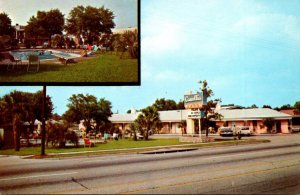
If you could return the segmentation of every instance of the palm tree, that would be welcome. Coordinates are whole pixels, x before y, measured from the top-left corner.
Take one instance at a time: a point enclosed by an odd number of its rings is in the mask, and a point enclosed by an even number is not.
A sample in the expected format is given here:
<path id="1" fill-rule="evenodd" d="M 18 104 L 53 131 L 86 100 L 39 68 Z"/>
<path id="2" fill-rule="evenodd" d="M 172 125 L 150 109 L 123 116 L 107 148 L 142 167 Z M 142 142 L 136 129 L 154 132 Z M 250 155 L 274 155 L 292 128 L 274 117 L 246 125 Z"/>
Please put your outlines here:
<path id="1" fill-rule="evenodd" d="M 138 31 L 136 30 L 132 31 L 126 31 L 122 34 L 120 35 L 116 35 L 114 38 L 114 42 L 113 44 L 115 49 L 118 51 L 122 52 L 120 56 L 121 60 L 122 59 L 125 52 L 128 51 L 132 59 L 133 58 L 137 58 L 138 56 Z"/>
<path id="2" fill-rule="evenodd" d="M 130 130 L 128 130 L 130 134 L 130 137 L 132 135 L 133 136 L 133 140 L 136 141 L 137 141 L 137 134 L 139 130 L 140 132 L 140 127 L 139 122 L 138 124 L 135 120 L 135 122 L 130 124 Z"/>
<path id="3" fill-rule="evenodd" d="M 148 140 L 149 135 L 149 131 L 152 130 L 153 130 L 159 125 L 160 121 L 159 114 L 156 108 L 151 106 L 148 107 L 142 110 L 142 112 L 138 117 L 136 120 L 141 126 L 143 131 L 144 139 L 147 140 Z"/>
<path id="4" fill-rule="evenodd" d="M 20 121 L 20 115 L 16 113 L 15 112 L 13 119 L 13 127 L 14 143 L 15 151 L 20 151 L 20 126 L 21 128 Z"/>
<path id="5" fill-rule="evenodd" d="M 267 132 L 272 132 L 272 129 L 275 123 L 274 119 L 270 118 L 266 118 L 264 119 L 263 120 L 263 127 L 264 125 L 267 129 Z"/>

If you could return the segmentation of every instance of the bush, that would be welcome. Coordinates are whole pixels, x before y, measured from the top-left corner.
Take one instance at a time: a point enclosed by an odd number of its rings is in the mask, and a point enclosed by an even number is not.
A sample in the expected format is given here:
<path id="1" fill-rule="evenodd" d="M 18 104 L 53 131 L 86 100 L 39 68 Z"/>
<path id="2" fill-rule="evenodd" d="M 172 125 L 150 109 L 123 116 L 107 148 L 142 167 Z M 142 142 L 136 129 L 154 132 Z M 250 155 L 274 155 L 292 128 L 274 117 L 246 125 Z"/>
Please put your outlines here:
<path id="1" fill-rule="evenodd" d="M 11 42 L 10 44 L 11 40 L 10 36 L 6 35 L 2 35 L 4 36 L 0 36 L 0 50 L 3 50 L 10 46 Z"/>
<path id="2" fill-rule="evenodd" d="M 74 146 L 75 144 L 77 148 L 79 144 L 79 140 L 77 134 L 73 131 L 68 131 L 65 135 L 65 140 L 70 142 L 74 144 Z"/>
<path id="3" fill-rule="evenodd" d="M 52 147 L 56 147 L 58 146 L 60 148 L 65 147 L 65 137 L 68 127 L 69 126 L 58 124 L 53 124 L 49 122 L 46 127 L 46 143 L 47 147 L 49 142 L 50 143 L 51 141 Z"/>

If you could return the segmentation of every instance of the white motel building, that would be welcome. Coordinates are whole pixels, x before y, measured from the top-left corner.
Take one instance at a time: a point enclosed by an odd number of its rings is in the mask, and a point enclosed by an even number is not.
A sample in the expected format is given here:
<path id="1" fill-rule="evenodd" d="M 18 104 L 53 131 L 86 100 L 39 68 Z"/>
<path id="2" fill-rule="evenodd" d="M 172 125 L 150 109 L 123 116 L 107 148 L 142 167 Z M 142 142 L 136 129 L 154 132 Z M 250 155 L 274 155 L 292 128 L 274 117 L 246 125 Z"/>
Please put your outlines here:
<path id="1" fill-rule="evenodd" d="M 223 116 L 220 120 L 216 120 L 216 125 L 220 127 L 225 126 L 248 126 L 254 134 L 258 134 L 267 133 L 267 128 L 263 124 L 263 120 L 269 118 L 274 120 L 274 124 L 272 130 L 278 133 L 289 133 L 289 125 L 292 118 L 291 115 L 267 108 L 261 108 L 247 109 L 232 107 L 222 107 L 218 104 L 214 112 L 221 114 Z M 182 121 L 186 121 L 187 125 L 186 130 L 187 134 L 194 134 L 197 128 L 195 124 L 196 119 L 191 116 L 191 109 L 185 109 L 182 110 L 159 111 L 160 119 L 162 123 L 162 127 L 159 133 L 177 134 L 181 134 L 182 131 L 179 125 Z M 130 129 L 130 124 L 133 123 L 140 113 L 132 109 L 131 113 L 121 114 L 114 114 L 108 119 L 123 132 L 127 129 Z"/>

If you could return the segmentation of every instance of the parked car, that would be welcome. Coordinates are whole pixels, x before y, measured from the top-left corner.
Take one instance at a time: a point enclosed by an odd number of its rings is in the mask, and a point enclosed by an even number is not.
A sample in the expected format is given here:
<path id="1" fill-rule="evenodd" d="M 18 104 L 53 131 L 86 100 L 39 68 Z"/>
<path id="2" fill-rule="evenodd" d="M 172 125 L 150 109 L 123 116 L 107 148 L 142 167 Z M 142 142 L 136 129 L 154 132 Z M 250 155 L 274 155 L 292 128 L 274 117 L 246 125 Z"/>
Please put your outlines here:
<path id="1" fill-rule="evenodd" d="M 299 133 L 300 132 L 300 128 L 298 127 L 290 127 L 290 132 L 293 133 Z"/>
<path id="2" fill-rule="evenodd" d="M 249 127 L 240 127 L 240 134 L 245 136 L 249 136 L 253 133 L 251 132 Z"/>
<path id="3" fill-rule="evenodd" d="M 220 126 L 219 131 L 220 136 L 233 136 L 233 131 L 231 127 L 221 127 Z"/>

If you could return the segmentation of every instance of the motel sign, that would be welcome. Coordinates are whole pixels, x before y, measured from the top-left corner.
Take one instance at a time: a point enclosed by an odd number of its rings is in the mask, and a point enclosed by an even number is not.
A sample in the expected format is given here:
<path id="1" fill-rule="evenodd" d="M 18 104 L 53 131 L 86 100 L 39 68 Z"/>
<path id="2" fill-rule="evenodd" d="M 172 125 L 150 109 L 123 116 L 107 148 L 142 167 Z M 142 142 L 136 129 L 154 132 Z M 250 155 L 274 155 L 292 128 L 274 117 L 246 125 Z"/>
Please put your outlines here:
<path id="1" fill-rule="evenodd" d="M 192 94 L 184 95 L 184 105 L 186 109 L 201 109 L 203 105 L 206 105 L 207 101 L 207 97 L 204 97 L 202 92 L 197 92 L 196 94 Z"/>
<path id="2" fill-rule="evenodd" d="M 203 118 L 204 113 L 202 112 L 204 111 L 200 111 L 198 110 L 196 111 L 190 111 L 187 116 L 188 118 L 192 119 L 196 119 Z"/>

